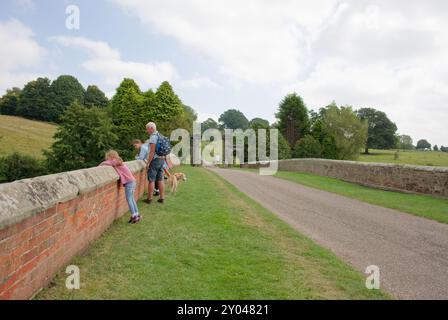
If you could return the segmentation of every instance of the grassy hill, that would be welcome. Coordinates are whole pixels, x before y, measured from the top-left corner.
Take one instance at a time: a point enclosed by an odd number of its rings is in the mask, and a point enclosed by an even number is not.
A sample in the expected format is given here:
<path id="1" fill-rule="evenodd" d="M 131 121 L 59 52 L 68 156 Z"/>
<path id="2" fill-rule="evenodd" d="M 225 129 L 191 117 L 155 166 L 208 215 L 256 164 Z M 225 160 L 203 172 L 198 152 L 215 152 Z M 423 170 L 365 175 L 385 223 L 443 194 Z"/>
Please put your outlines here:
<path id="1" fill-rule="evenodd" d="M 0 115 L 0 156 L 7 155 L 16 151 L 25 154 L 37 157 L 42 157 L 42 150 L 50 147 L 53 141 L 53 136 L 57 128 L 56 125 L 38 121 L 30 120 L 18 117 L 10 116 Z"/>
<path id="2" fill-rule="evenodd" d="M 414 150 L 408 151 L 399 150 L 399 158 L 395 161 L 394 156 L 396 150 L 369 150 L 370 154 L 369 155 L 361 154 L 359 161 L 370 162 L 394 163 L 397 164 L 410 164 L 428 166 L 443 166 L 448 167 L 448 153 L 444 152 L 426 151 L 418 151 Z"/>

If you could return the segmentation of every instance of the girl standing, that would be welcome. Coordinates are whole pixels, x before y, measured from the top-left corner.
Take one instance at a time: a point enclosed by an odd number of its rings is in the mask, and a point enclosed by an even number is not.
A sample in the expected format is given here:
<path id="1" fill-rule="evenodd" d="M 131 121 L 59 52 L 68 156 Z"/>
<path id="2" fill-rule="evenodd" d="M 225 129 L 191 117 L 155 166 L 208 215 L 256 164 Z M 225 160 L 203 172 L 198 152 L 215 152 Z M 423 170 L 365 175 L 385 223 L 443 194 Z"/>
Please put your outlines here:
<path id="1" fill-rule="evenodd" d="M 115 169 L 118 174 L 120 178 L 121 183 L 125 189 L 125 194 L 131 213 L 131 217 L 129 223 L 135 224 L 141 220 L 141 216 L 139 214 L 137 205 L 135 199 L 134 195 L 136 187 L 136 181 L 132 173 L 115 150 L 111 150 L 106 153 L 106 161 L 102 162 L 99 166 L 111 166 Z"/>

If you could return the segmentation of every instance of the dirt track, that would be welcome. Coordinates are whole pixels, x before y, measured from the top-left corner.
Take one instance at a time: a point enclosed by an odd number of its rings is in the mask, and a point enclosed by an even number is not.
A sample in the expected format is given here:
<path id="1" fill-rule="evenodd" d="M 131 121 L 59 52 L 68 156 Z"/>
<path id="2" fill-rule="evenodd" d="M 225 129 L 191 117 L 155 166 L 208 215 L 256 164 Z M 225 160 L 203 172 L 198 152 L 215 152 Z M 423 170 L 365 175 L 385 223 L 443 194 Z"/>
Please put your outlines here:
<path id="1" fill-rule="evenodd" d="M 261 176 L 255 173 L 238 170 L 210 168 L 215 172 L 285 221 L 297 230 L 327 248 L 362 272 L 370 265 L 377 265 L 380 269 L 381 288 L 398 299 L 448 299 L 448 225 L 377 206 L 335 194 L 311 188 L 270 176 Z"/>

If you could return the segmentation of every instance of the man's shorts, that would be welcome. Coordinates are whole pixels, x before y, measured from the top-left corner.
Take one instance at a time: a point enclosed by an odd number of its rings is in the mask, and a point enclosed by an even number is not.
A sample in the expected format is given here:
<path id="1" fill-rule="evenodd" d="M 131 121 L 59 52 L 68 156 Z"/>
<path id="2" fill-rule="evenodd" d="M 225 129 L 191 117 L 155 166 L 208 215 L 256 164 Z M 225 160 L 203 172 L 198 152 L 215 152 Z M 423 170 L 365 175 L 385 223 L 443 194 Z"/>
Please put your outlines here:
<path id="1" fill-rule="evenodd" d="M 164 158 L 157 158 L 153 159 L 150 165 L 147 175 L 148 175 L 148 179 L 150 182 L 159 181 L 163 181 L 163 176 L 164 172 L 163 167 L 165 160 Z"/>

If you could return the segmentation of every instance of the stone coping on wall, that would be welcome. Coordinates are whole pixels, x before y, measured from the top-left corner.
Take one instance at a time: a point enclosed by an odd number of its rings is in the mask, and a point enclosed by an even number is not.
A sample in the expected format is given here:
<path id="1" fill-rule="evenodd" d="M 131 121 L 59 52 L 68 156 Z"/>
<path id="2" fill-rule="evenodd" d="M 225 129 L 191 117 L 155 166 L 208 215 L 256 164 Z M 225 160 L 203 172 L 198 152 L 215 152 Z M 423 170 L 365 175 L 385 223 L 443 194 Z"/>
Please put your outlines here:
<path id="1" fill-rule="evenodd" d="M 296 159 L 280 160 L 277 162 L 278 170 L 305 172 L 334 178 L 362 185 L 379 189 L 408 193 L 421 194 L 426 194 L 438 197 L 448 198 L 448 167 L 421 166 L 415 165 L 368 162 L 323 159 L 311 158 L 306 158 L 304 159 Z M 252 168 L 266 167 L 270 163 L 250 163 L 242 166 Z"/>
<path id="2" fill-rule="evenodd" d="M 373 167 L 373 166 L 378 167 L 385 167 L 402 168 L 420 171 L 422 171 L 448 173 L 448 167 L 428 166 L 415 165 L 405 164 L 383 163 L 377 162 L 364 162 L 360 161 L 340 160 L 327 159 L 315 158 L 303 158 L 301 159 L 294 159 L 278 160 L 279 163 L 291 161 L 312 162 L 330 163 L 351 164 L 360 166 Z"/>
<path id="3" fill-rule="evenodd" d="M 323 164 L 337 163 L 342 164 L 351 164 L 360 166 L 373 167 L 398 168 L 401 168 L 419 171 L 433 172 L 448 173 L 448 167 L 432 166 L 426 166 L 403 164 L 384 163 L 376 162 L 367 162 L 344 160 L 339 160 L 316 158 L 298 158 L 294 159 L 289 159 L 274 161 L 279 163 L 279 170 L 282 163 L 295 162 L 306 162 L 315 163 L 319 162 Z M 241 166 L 244 167 L 249 167 L 253 168 L 266 167 L 270 166 L 270 162 L 262 162 L 264 163 L 256 162 L 250 162 Z"/>
<path id="4" fill-rule="evenodd" d="M 119 177 L 112 167 L 104 166 L 73 171 L 26 179 L 0 185 L 0 229 L 17 223 L 27 218 L 54 206 L 59 203 L 67 201 L 102 187 L 111 182 L 118 181 Z M 125 163 L 133 173 L 143 170 L 145 166 L 144 161 L 138 160 Z"/>

